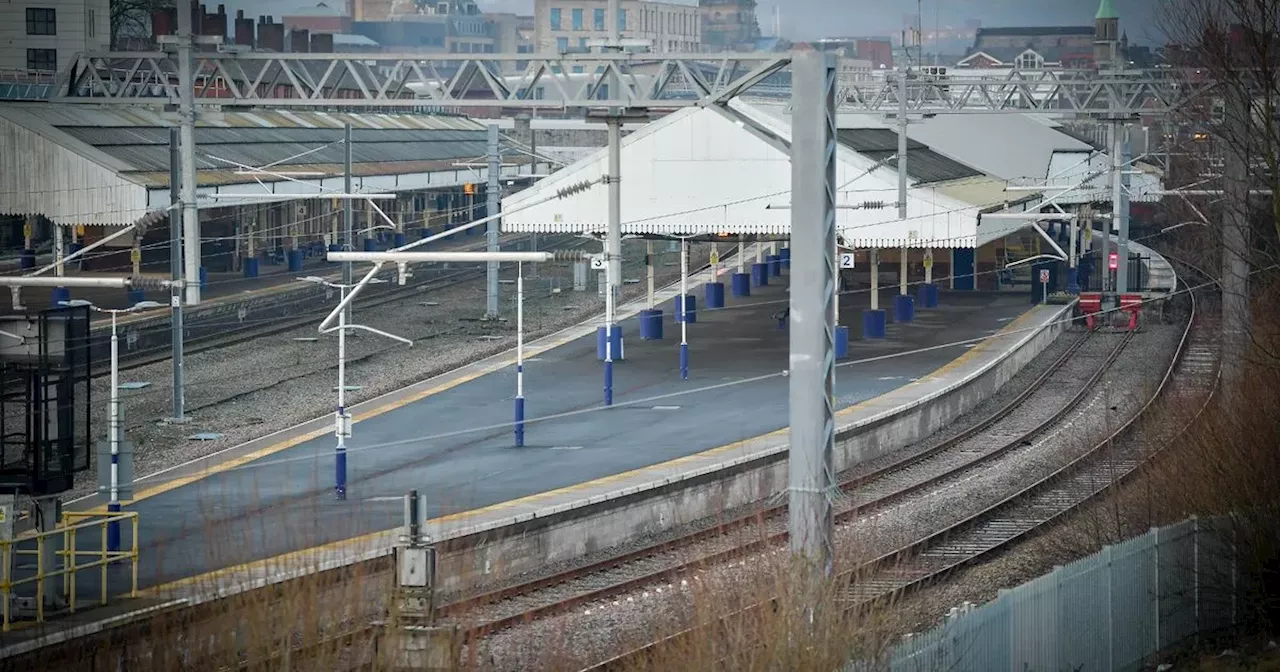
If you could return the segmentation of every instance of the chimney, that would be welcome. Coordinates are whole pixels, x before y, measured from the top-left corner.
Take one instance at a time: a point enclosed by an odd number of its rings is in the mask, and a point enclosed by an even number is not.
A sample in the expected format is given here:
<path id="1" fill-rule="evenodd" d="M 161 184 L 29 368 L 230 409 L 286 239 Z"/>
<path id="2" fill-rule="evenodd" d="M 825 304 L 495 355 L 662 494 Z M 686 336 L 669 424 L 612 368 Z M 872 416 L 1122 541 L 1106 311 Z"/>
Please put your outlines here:
<path id="1" fill-rule="evenodd" d="M 292 53 L 308 53 L 310 50 L 310 34 L 308 29 L 294 29 L 290 30 L 289 41 L 289 51 Z"/>
<path id="2" fill-rule="evenodd" d="M 171 8 L 167 9 L 159 9 L 152 12 L 152 33 L 154 36 L 167 35 L 172 35 L 176 33 L 176 11 Z"/>
<path id="3" fill-rule="evenodd" d="M 234 43 L 238 45 L 244 45 L 255 49 L 255 36 L 254 23 L 251 18 L 245 18 L 243 10 L 238 10 L 234 22 Z"/>
<path id="4" fill-rule="evenodd" d="M 259 17 L 258 33 L 257 38 L 257 46 L 259 49 L 281 53 L 285 51 L 284 46 L 284 32 L 283 25 L 275 23 L 270 15 L 265 17 Z"/>
<path id="5" fill-rule="evenodd" d="M 310 50 L 313 53 L 334 53 L 334 35 L 331 33 L 318 33 L 311 35 Z"/>

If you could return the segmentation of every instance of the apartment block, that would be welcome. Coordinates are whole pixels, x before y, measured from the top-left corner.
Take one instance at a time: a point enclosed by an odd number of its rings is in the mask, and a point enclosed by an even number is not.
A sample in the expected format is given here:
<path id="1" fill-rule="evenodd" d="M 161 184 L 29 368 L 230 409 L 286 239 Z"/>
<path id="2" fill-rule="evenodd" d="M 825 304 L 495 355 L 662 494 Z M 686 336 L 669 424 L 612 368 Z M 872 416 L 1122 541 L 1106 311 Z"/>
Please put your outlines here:
<path id="1" fill-rule="evenodd" d="M 110 45 L 110 12 L 108 0 L 13 0 L 0 5 L 0 71 L 12 73 L 53 73 L 68 66 L 75 54 L 86 51 L 107 51 Z"/>
<path id="2" fill-rule="evenodd" d="M 696 52 L 702 50 L 702 24 L 699 6 L 642 0 L 622 0 L 617 24 L 622 38 L 647 40 L 652 50 L 658 52 Z M 607 0 L 535 0 L 535 42 L 540 52 L 587 52 L 589 41 L 609 38 Z"/>

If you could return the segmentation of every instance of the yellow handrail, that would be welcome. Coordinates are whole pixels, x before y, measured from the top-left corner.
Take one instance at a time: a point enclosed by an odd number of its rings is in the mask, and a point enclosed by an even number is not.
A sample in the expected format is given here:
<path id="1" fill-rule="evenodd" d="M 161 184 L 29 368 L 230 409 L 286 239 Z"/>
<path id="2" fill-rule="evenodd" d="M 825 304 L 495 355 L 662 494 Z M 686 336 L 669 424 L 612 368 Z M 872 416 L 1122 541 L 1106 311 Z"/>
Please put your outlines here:
<path id="1" fill-rule="evenodd" d="M 137 597 L 138 567 L 138 513 L 124 512 L 102 515 L 79 512 L 64 512 L 62 525 L 53 530 L 28 534 L 14 540 L 0 540 L 0 595 L 3 632 L 10 631 L 12 624 L 10 601 L 16 588 L 34 583 L 36 596 L 36 622 L 45 622 L 44 597 L 46 579 L 62 576 L 62 590 L 72 614 L 77 605 L 76 572 L 100 568 L 101 603 L 105 605 L 108 600 L 108 566 L 114 563 L 131 562 L 131 580 L 130 597 Z M 107 548 L 108 528 L 111 523 L 131 525 L 132 532 L 129 550 L 111 551 Z M 12 564 L 15 557 L 36 555 L 36 575 L 14 580 Z M 91 531 L 98 527 L 101 546 L 99 550 L 77 550 L 79 534 Z M 60 559 L 60 566 L 46 567 L 47 556 Z M 93 557 L 91 561 L 80 563 L 80 557 Z M 52 543 L 55 547 L 47 548 Z"/>

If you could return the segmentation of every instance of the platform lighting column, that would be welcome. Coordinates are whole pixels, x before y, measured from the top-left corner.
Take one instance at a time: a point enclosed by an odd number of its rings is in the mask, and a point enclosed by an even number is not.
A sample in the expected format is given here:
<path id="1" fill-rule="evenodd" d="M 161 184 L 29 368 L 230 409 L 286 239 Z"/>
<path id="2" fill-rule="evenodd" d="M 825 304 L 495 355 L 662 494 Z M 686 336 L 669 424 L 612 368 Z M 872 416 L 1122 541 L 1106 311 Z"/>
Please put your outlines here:
<path id="1" fill-rule="evenodd" d="M 609 162 L 608 195 L 609 203 L 608 214 L 609 218 L 604 247 L 606 267 L 606 298 L 604 384 L 604 402 L 606 406 L 613 405 L 613 337 L 616 327 L 614 323 L 614 305 L 616 289 L 621 280 L 620 265 L 621 216 L 620 207 L 620 120 L 615 116 L 610 116 L 607 122 L 608 132 Z M 611 2 L 611 6 L 615 11 L 616 16 L 616 2 Z M 616 32 L 616 18 L 614 21 Z"/>
<path id="2" fill-rule="evenodd" d="M 929 262 L 925 264 L 925 279 L 924 281 L 926 285 L 933 285 L 933 273 L 932 269 L 933 265 L 933 252 L 932 248 L 926 248 L 925 253 L 925 259 Z"/>
<path id="3" fill-rule="evenodd" d="M 109 497 L 107 508 L 109 514 L 119 513 L 121 509 L 119 497 L 119 461 L 120 439 L 118 349 L 117 310 L 110 311 L 111 319 L 110 354 L 111 358 L 109 424 L 110 472 Z M 120 551 L 120 524 L 118 520 L 112 520 L 107 527 L 107 550 L 113 552 Z"/>
<path id="4" fill-rule="evenodd" d="M 688 380 L 689 358 L 687 337 L 688 307 L 689 300 L 687 283 L 688 279 L 688 239 L 681 241 L 681 263 L 680 313 L 681 331 L 680 359 L 681 380 Z"/>
<path id="5" fill-rule="evenodd" d="M 900 294 L 904 296 L 908 296 L 908 268 L 909 250 L 905 246 L 900 249 L 900 271 L 899 275 L 900 287 Z"/>
<path id="6" fill-rule="evenodd" d="M 354 205 L 351 195 L 353 191 L 353 150 L 352 127 L 351 123 L 347 121 L 344 125 L 344 193 L 347 197 L 343 201 L 343 208 L 344 228 L 342 242 L 342 251 L 353 251 Z M 342 284 L 348 286 L 352 285 L 352 262 L 344 262 L 342 270 Z M 350 321 L 350 307 L 344 311 L 346 319 Z"/>
<path id="7" fill-rule="evenodd" d="M 1068 281 L 1067 292 L 1074 294 L 1079 293 L 1080 289 L 1078 282 L 1077 257 L 1077 232 L 1078 226 L 1077 221 L 1072 220 L 1066 224 L 1069 228 L 1068 275 Z"/>
<path id="8" fill-rule="evenodd" d="M 738 244 L 737 253 L 737 270 L 738 274 L 745 273 L 745 243 L 740 240 Z"/>
<path id="9" fill-rule="evenodd" d="M 347 453 L 345 443 L 348 424 L 345 403 L 346 386 L 345 379 L 346 321 L 347 313 L 344 309 L 338 315 L 338 364 L 337 407 L 335 421 L 336 446 L 335 451 L 335 498 L 341 502 L 347 499 Z M 340 301 L 345 299 L 347 288 L 345 284 L 340 288 Z"/>
<path id="10" fill-rule="evenodd" d="M 1099 269 L 1102 282 L 1101 287 L 1102 292 L 1107 292 L 1111 288 L 1109 263 L 1110 243 L 1110 237 L 1114 224 L 1118 218 L 1121 185 L 1119 177 L 1122 170 L 1120 153 L 1116 150 L 1120 142 L 1120 123 L 1113 120 L 1110 125 L 1110 146 L 1112 189 L 1111 215 L 1103 220 L 1103 231 Z"/>
<path id="11" fill-rule="evenodd" d="M 517 267 L 516 292 L 517 324 L 516 373 L 515 422 L 515 447 L 524 447 L 525 413 L 523 355 L 524 332 L 523 313 L 523 270 L 522 263 L 518 262 Z"/>
<path id="12" fill-rule="evenodd" d="M 788 453 L 788 484 L 790 551 L 805 560 L 816 575 L 829 575 L 832 570 L 833 487 L 835 336 L 836 270 L 836 223 L 835 188 L 836 166 L 836 61 L 832 55 L 820 52 L 799 52 L 793 56 L 793 136 L 791 170 L 793 254 L 805 262 L 792 267 L 790 298 L 789 411 L 791 443 Z"/>

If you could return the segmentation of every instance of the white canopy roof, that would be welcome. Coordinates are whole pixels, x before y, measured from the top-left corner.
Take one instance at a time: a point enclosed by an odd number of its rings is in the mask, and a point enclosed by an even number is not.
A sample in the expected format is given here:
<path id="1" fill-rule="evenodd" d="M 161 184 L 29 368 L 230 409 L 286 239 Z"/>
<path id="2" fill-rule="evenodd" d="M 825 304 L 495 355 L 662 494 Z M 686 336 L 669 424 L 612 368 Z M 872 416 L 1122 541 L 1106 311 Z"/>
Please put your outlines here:
<path id="1" fill-rule="evenodd" d="M 712 108 L 687 108 L 651 123 L 624 138 L 621 152 L 622 226 L 624 234 L 679 236 L 722 233 L 732 235 L 790 235 L 790 157 L 751 131 Z M 837 152 L 838 203 L 853 205 L 881 201 L 884 208 L 837 210 L 838 229 L 846 244 L 857 248 L 930 247 L 975 247 L 1005 234 L 1011 229 L 1009 220 L 994 222 L 990 232 L 979 226 L 979 212 L 994 204 L 966 201 L 962 195 L 983 190 L 946 188 L 946 182 L 909 187 L 906 220 L 897 220 L 897 172 L 842 146 Z M 608 189 L 601 183 L 584 192 L 504 216 L 501 228 L 506 232 L 578 233 L 603 235 L 606 229 Z M 599 180 L 607 170 L 607 150 L 602 149 L 503 201 L 504 212 L 540 199 L 563 187 L 586 180 Z M 780 138 L 789 141 L 791 131 L 787 123 L 736 100 L 730 105 Z"/>

